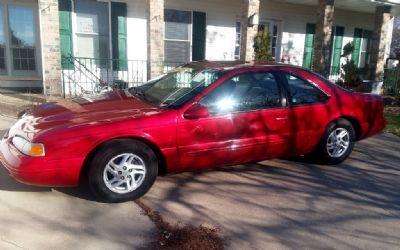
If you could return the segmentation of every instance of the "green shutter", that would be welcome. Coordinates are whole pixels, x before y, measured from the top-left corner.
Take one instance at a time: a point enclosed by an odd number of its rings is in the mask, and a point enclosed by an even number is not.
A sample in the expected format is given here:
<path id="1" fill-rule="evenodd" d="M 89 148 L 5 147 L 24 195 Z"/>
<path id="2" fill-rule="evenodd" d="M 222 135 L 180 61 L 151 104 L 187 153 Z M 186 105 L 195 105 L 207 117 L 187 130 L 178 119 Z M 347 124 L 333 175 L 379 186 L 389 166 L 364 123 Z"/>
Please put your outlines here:
<path id="1" fill-rule="evenodd" d="M 352 59 L 357 67 L 358 67 L 359 63 L 359 59 L 361 43 L 362 38 L 363 30 L 358 28 L 355 28 L 354 32 L 354 36 L 353 41 L 354 48 L 352 56 Z"/>
<path id="2" fill-rule="evenodd" d="M 114 70 L 128 70 L 127 55 L 127 23 L 126 19 L 127 15 L 127 7 L 126 3 L 112 2 L 111 5 L 111 13 L 112 35 L 112 40 L 113 62 L 113 66 Z"/>
<path id="3" fill-rule="evenodd" d="M 202 12 L 193 12 L 193 22 L 192 43 L 192 60 L 194 61 L 203 60 L 205 59 L 205 55 L 206 31 L 206 13 Z"/>
<path id="4" fill-rule="evenodd" d="M 332 52 L 332 63 L 331 74 L 338 74 L 340 71 L 340 62 L 341 58 L 343 41 L 344 31 L 344 27 L 336 26 L 335 28 L 335 32 L 333 41 Z"/>
<path id="5" fill-rule="evenodd" d="M 73 69 L 73 63 L 69 58 L 73 55 L 72 46 L 72 30 L 71 15 L 72 7 L 71 0 L 59 0 L 59 22 L 60 44 L 60 51 L 62 59 L 62 64 L 61 62 L 62 69 Z"/>
<path id="6" fill-rule="evenodd" d="M 315 34 L 315 24 L 313 24 L 307 23 L 306 28 L 305 46 L 304 50 L 303 67 L 310 69 L 312 69 L 313 58 L 314 54 Z"/>

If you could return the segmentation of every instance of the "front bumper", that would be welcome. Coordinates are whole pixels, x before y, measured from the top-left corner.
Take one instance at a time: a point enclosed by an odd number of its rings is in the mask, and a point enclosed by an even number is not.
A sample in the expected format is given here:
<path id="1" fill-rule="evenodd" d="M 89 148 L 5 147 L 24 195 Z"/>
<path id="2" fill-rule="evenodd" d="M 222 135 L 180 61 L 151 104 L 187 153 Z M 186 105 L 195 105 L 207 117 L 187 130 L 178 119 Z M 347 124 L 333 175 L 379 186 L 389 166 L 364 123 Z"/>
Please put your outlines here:
<path id="1" fill-rule="evenodd" d="M 76 186 L 79 184 L 80 172 L 83 161 L 83 159 L 53 160 L 50 160 L 46 157 L 33 157 L 27 156 L 19 152 L 11 143 L 11 138 L 3 138 L 0 142 L 0 162 L 5 168 L 11 177 L 12 177 L 18 181 L 26 184 L 38 186 L 54 187 L 69 186 Z"/>

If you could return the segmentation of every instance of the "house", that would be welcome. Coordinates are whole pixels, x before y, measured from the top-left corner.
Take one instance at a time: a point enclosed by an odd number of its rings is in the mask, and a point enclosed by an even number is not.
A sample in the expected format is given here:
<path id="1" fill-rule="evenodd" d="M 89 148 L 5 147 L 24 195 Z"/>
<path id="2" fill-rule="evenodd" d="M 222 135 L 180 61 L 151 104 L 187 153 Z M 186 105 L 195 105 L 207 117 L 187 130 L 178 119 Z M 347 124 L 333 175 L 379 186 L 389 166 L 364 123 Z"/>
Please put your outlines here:
<path id="1" fill-rule="evenodd" d="M 173 66 L 192 60 L 247 61 L 253 58 L 252 42 L 258 30 L 268 29 L 271 35 L 271 48 L 274 60 L 306 67 L 333 79 L 339 77 L 342 49 L 347 42 L 354 42 L 353 58 L 364 79 L 382 79 L 385 61 L 389 54 L 392 33 L 393 19 L 400 11 L 400 1 L 394 0 L 212 0 L 56 0 L 1 0 L 0 5 L 0 88 L 11 88 L 38 89 L 48 95 L 74 95 L 101 88 L 114 82 L 131 85 L 143 83 L 148 79 L 161 74 Z"/>

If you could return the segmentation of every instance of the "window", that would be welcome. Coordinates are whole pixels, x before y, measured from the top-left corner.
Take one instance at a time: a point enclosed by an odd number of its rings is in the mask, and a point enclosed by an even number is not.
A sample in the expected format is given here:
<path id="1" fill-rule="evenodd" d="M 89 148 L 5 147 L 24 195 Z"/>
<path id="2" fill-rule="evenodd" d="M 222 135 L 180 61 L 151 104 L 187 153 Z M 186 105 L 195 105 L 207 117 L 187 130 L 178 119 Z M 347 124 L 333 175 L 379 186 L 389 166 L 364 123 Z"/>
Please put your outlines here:
<path id="1" fill-rule="evenodd" d="M 87 58 L 101 58 L 99 59 L 109 58 L 109 14 L 108 3 L 98 2 L 91 0 L 74 0 L 76 16 L 76 37 L 77 41 L 76 52 L 76 56 Z"/>
<path id="2" fill-rule="evenodd" d="M 34 26 L 34 20 L 33 11 L 30 7 L 20 6 L 9 6 L 9 16 L 10 40 L 11 44 L 10 45 L 12 60 L 12 66 L 14 71 L 36 71 L 36 54 L 36 40 Z"/>
<path id="3" fill-rule="evenodd" d="M 359 61 L 359 68 L 362 69 L 366 68 L 369 62 L 370 41 L 370 40 L 372 36 L 372 32 L 371 31 L 363 30 L 363 36 L 361 42 L 360 52 Z"/>
<path id="4" fill-rule="evenodd" d="M 204 98 L 201 100 L 201 104 L 207 107 L 211 114 L 220 114 L 232 112 L 238 112 L 281 107 L 280 88 L 274 74 L 267 72 L 259 72 L 257 73 L 247 73 L 238 75 L 226 81 L 220 85 Z"/>
<path id="5" fill-rule="evenodd" d="M 181 63 L 190 61 L 191 29 L 192 17 L 192 13 L 189 11 L 183 11 L 166 9 L 164 19 L 165 17 L 165 58 L 167 62 L 176 63 Z"/>
<path id="6" fill-rule="evenodd" d="M 9 0 L 0 2 L 0 75 L 15 76 L 36 76 L 40 74 L 40 64 L 38 64 L 38 60 L 40 60 L 39 39 L 38 41 L 37 8 L 30 4 L 16 4 L 15 1 Z"/>
<path id="7" fill-rule="evenodd" d="M 234 58 L 235 60 L 239 60 L 240 58 L 240 51 L 241 35 L 241 24 L 240 22 L 236 22 L 236 36 L 235 45 Z"/>
<path id="8" fill-rule="evenodd" d="M 5 47 L 5 36 L 4 32 L 3 13 L 3 9 L 1 5 L 0 8 L 0 74 L 5 74 L 6 66 L 6 57 L 5 52 L 6 54 Z"/>
<path id="9" fill-rule="evenodd" d="M 321 103 L 327 101 L 328 97 L 321 91 L 310 83 L 298 77 L 291 74 L 287 73 L 285 77 L 287 81 L 289 89 L 288 88 L 289 94 L 289 103 L 294 106 Z"/>

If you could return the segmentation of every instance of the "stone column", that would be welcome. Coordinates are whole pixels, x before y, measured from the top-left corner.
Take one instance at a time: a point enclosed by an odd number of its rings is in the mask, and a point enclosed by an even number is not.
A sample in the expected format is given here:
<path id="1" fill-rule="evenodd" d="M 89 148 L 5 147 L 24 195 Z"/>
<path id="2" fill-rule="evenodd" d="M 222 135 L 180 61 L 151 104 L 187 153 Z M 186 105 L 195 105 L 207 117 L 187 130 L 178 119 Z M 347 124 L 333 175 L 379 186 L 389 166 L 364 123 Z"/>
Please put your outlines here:
<path id="1" fill-rule="evenodd" d="M 250 26 L 248 25 L 248 21 L 249 17 L 255 14 L 259 16 L 260 0 L 242 0 L 241 26 L 241 30 L 240 53 L 240 61 L 254 61 L 254 50 L 253 46 L 254 42 L 254 37 L 256 36 L 258 29 L 258 25 Z"/>
<path id="2" fill-rule="evenodd" d="M 43 71 L 44 93 L 49 96 L 60 96 L 63 94 L 61 74 L 61 61 L 60 46 L 59 23 L 58 0 L 39 0 L 39 11 L 41 27 L 41 50 L 43 61 L 42 63 Z"/>
<path id="3" fill-rule="evenodd" d="M 314 51 L 313 70 L 318 73 L 327 77 L 330 72 L 330 62 L 331 40 L 332 27 L 334 15 L 334 0 L 318 0 L 317 21 L 316 25 L 315 44 Z"/>
<path id="4" fill-rule="evenodd" d="M 371 79 L 382 80 L 384 71 L 386 46 L 388 43 L 388 36 L 391 18 L 391 7 L 385 5 L 383 6 L 378 6 L 376 7 L 374 23 L 374 28 L 371 46 L 370 69 Z"/>
<path id="5" fill-rule="evenodd" d="M 153 78 L 158 76 L 163 73 L 164 64 L 164 4 L 164 0 L 147 0 L 148 10 L 148 77 Z"/>

